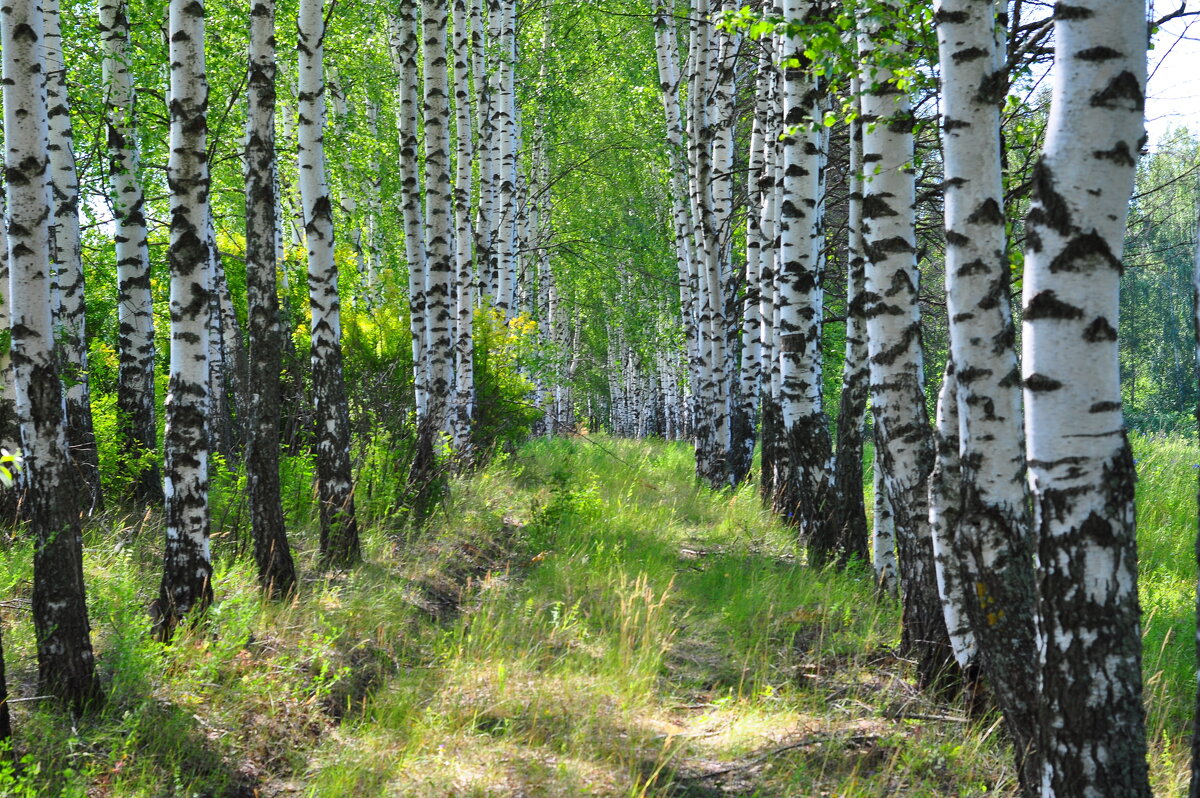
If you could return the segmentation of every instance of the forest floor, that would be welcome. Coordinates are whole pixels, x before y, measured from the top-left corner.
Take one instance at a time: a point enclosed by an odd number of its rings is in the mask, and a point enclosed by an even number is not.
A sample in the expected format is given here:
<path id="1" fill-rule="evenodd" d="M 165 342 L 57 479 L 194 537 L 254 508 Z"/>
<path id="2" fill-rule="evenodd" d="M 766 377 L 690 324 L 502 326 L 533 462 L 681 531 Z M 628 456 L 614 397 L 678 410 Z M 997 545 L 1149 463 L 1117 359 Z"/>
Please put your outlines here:
<path id="1" fill-rule="evenodd" d="M 866 571 L 807 568 L 792 533 L 762 510 L 753 487 L 716 493 L 696 486 L 687 446 L 592 437 L 531 442 L 452 485 L 452 498 L 422 534 L 397 529 L 379 482 L 360 481 L 360 512 L 368 527 L 365 562 L 350 571 L 317 571 L 314 530 L 299 522 L 311 500 L 299 486 L 287 500 L 305 583 L 289 603 L 263 602 L 256 589 L 234 489 L 217 506 L 215 603 L 205 622 L 163 647 L 148 636 L 145 608 L 157 591 L 158 560 L 154 518 L 102 517 L 88 531 L 86 564 L 96 648 L 108 700 L 90 716 L 72 719 L 34 696 L 34 652 L 25 604 L 29 595 L 29 544 L 14 540 L 0 556 L 10 685 L 13 692 L 16 764 L 0 764 L 0 795 L 175 796 L 486 796 L 1013 795 L 1015 772 L 995 713 L 967 714 L 961 700 L 938 701 L 914 689 L 910 664 L 897 656 L 899 612 L 894 600 L 878 596 Z M 1139 511 L 1143 526 L 1156 536 L 1143 553 L 1147 688 L 1156 792 L 1165 796 L 1185 793 L 1192 662 L 1190 548 L 1194 540 L 1196 447 L 1176 441 L 1140 442 L 1142 487 L 1179 495 L 1172 509 L 1155 502 Z"/>

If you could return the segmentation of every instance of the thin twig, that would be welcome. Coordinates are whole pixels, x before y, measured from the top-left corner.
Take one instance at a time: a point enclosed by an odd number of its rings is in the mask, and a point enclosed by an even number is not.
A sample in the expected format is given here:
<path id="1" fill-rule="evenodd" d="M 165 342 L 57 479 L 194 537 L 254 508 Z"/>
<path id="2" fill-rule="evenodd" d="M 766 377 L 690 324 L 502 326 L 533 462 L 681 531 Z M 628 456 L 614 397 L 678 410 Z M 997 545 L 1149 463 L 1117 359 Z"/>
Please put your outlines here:
<path id="1" fill-rule="evenodd" d="M 703 774 L 697 778 L 704 779 L 709 779 L 728 774 L 733 772 L 750 769 L 776 756 L 789 751 L 837 739 L 837 735 L 830 733 L 822 733 L 809 736 L 797 742 L 773 749 L 746 763 Z M 872 736 L 858 735 L 848 738 L 847 742 L 856 742 L 876 738 Z"/>

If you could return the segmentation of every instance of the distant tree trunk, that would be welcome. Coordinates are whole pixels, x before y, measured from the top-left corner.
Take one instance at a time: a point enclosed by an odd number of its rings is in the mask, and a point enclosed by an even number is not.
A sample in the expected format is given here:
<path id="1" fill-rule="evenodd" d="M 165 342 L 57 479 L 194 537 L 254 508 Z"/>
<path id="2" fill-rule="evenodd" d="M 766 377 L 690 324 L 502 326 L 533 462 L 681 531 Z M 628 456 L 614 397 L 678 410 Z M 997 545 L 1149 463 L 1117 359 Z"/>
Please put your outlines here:
<path id="1" fill-rule="evenodd" d="M 164 499 L 158 469 L 143 456 L 158 449 L 155 413 L 154 357 L 155 353 L 147 231 L 134 116 L 135 95 L 130 71 L 131 50 L 126 0 L 102 0 L 99 6 L 100 30 L 104 51 L 104 84 L 106 88 L 106 119 L 110 177 L 115 225 L 118 295 L 118 365 L 117 394 L 118 426 L 123 460 L 134 470 L 136 501 L 153 504 Z"/>
<path id="2" fill-rule="evenodd" d="M 955 658 L 962 672 L 969 675 L 976 668 L 978 647 L 968 616 L 962 573 L 953 546 L 960 519 L 963 491 L 959 453 L 958 384 L 953 359 L 947 361 L 937 405 L 936 430 L 937 458 L 929 483 L 929 516 L 938 590 L 949 638 Z"/>
<path id="3" fill-rule="evenodd" d="M 863 184 L 862 126 L 858 118 L 849 123 L 849 160 L 848 233 L 846 291 L 846 331 L 835 462 L 834 490 L 838 500 L 839 555 L 844 563 L 854 557 L 864 564 L 870 560 L 870 549 L 863 492 L 863 443 L 866 403 L 870 380 L 865 305 L 865 261 L 861 224 Z M 851 95 L 856 99 L 860 95 L 857 76 L 851 76 Z"/>
<path id="4" fill-rule="evenodd" d="M 745 431 L 746 423 L 737 421 L 741 405 L 738 396 L 740 389 L 736 365 L 743 306 L 738 300 L 741 284 L 740 268 L 733 263 L 732 246 L 734 215 L 734 129 L 737 115 L 734 67 L 738 57 L 738 35 L 730 30 L 713 24 L 710 36 L 712 67 L 709 123 L 711 127 L 711 255 L 715 256 L 717 288 L 714 294 L 714 341 L 719 347 L 714 350 L 714 423 L 717 439 L 717 458 L 722 467 L 718 476 L 722 486 L 738 484 L 744 476 L 733 452 L 733 428 L 736 423 Z M 723 13 L 734 13 L 741 5 L 734 0 L 722 0 L 719 7 L 714 1 L 712 8 L 714 22 Z"/>
<path id="5" fill-rule="evenodd" d="M 365 299 L 368 309 L 373 310 L 380 304 L 382 293 L 381 278 L 382 268 L 381 245 L 379 223 L 382 211 L 382 172 L 379 149 L 375 146 L 371 151 L 369 165 L 369 178 L 366 183 L 368 197 L 367 204 L 367 229 L 366 236 L 367 262 Z M 373 97 L 368 99 L 367 108 L 368 132 L 373 142 L 380 142 L 378 124 L 379 104 Z"/>
<path id="6" fill-rule="evenodd" d="M 342 366 L 340 304 L 337 267 L 334 256 L 334 230 L 324 148 L 325 112 L 323 62 L 325 27 L 322 0 L 301 0 L 298 22 L 300 128 L 298 134 L 301 191 L 308 253 L 308 277 L 311 312 L 311 358 L 316 437 L 314 443 L 321 522 L 321 554 L 330 563 L 344 565 L 356 561 L 360 556 L 358 527 L 355 514 L 350 456 L 349 416 Z"/>
<path id="7" fill-rule="evenodd" d="M 425 414 L 418 414 L 418 444 L 413 473 L 421 475 L 422 486 L 434 477 L 436 448 L 442 433 L 448 431 L 453 384 L 453 333 L 450 297 L 455 264 L 452 218 L 453 195 L 450 173 L 449 92 L 447 53 L 448 8 L 443 0 L 422 0 L 424 112 L 425 195 L 426 309 L 425 316 L 430 378 L 428 404 Z"/>
<path id="8" fill-rule="evenodd" d="M 1195 342 L 1195 377 L 1200 382 L 1200 222 L 1198 222 L 1192 279 L 1192 289 L 1193 331 Z M 1189 798 L 1200 798 L 1200 683 L 1198 681 L 1194 717 Z M 1200 516 L 1198 516 L 1198 531 L 1195 550 L 1197 563 L 1200 567 Z M 1200 582 L 1197 584 L 1196 615 L 1200 623 Z M 1200 624 L 1196 636 L 1196 660 L 1200 663 Z M 1200 427 L 1200 400 L 1198 400 L 1196 411 L 1197 423 Z M 1200 475 L 1198 475 L 1198 505 L 1200 505 Z"/>
<path id="9" fill-rule="evenodd" d="M 518 187 L 518 142 L 517 112 L 515 100 L 515 67 L 516 61 L 515 2 L 489 0 L 489 23 L 498 35 L 491 37 L 490 45 L 496 59 L 493 85 L 489 100 L 496 104 L 495 131 L 499 141 L 498 227 L 493 228 L 497 275 L 495 303 L 508 317 L 515 313 L 513 298 L 517 276 L 519 192 Z"/>
<path id="10" fill-rule="evenodd" d="M 879 458 L 894 520 L 904 607 L 902 650 L 917 658 L 919 682 L 928 686 L 944 673 L 952 655 L 937 590 L 931 536 L 928 520 L 928 479 L 934 464 L 934 447 L 925 402 L 915 237 L 915 179 L 910 163 L 913 157 L 913 117 L 908 96 L 892 83 L 893 72 L 886 66 L 871 67 L 884 56 L 894 59 L 902 53 L 901 45 L 892 42 L 881 55 L 875 46 L 883 23 L 875 14 L 865 17 L 859 33 L 860 59 L 865 63 L 862 81 L 863 163 L 875 165 L 865 184 L 862 211 L 866 256 L 868 343 L 870 355 L 871 391 Z"/>
<path id="11" fill-rule="evenodd" d="M 664 111 L 671 180 L 672 215 L 676 245 L 677 277 L 680 291 L 681 323 L 683 329 L 689 381 L 693 387 L 698 385 L 700 349 L 695 290 L 696 283 L 693 240 L 694 228 L 689 215 L 689 190 L 683 120 L 679 97 L 681 78 L 678 60 L 676 28 L 672 18 L 668 14 L 665 0 L 653 0 L 657 68 Z"/>
<path id="12" fill-rule="evenodd" d="M 762 242 L 760 286 L 760 435 L 760 496 L 764 504 L 773 504 L 776 488 L 775 473 L 779 458 L 779 408 L 778 305 L 776 296 L 779 285 L 779 215 L 782 163 L 780 140 L 783 117 L 782 94 L 782 75 L 774 60 L 786 45 L 781 34 L 774 34 L 763 42 L 764 54 L 771 62 L 768 98 L 768 119 L 771 123 L 765 136 L 766 152 L 763 174 L 760 231 Z M 782 7 L 772 5 L 771 14 L 782 15 Z"/>
<path id="13" fill-rule="evenodd" d="M 399 168 L 405 251 L 409 275 L 408 282 L 416 409 L 419 417 L 424 417 L 428 407 L 430 383 L 428 325 L 426 318 L 426 257 L 421 206 L 421 191 L 419 151 L 419 74 L 418 67 L 419 41 L 417 11 L 419 0 L 403 0 L 399 5 L 399 15 L 391 18 L 392 49 L 398 74 L 400 159 Z"/>
<path id="14" fill-rule="evenodd" d="M 82 539 L 77 509 L 71 495 L 72 477 L 65 430 L 62 386 L 56 369 L 50 288 L 50 201 L 46 72 L 40 49 L 45 46 L 43 15 L 35 0 L 16 0 L 0 8 L 0 49 L 3 55 L 3 93 L 11 309 L 11 349 L 28 487 L 26 495 L 27 516 L 35 539 L 32 610 L 37 641 L 39 690 L 79 708 L 98 696 L 85 595 L 82 562 Z"/>
<path id="15" fill-rule="evenodd" d="M 0 348 L 0 453 L 17 454 L 21 449 L 20 430 L 16 397 L 15 373 L 10 346 Z M 4 181 L 0 181 L 0 241 L 0 333 L 11 333 L 12 321 L 12 304 L 7 225 L 4 212 L 5 204 L 5 190 Z M 7 490 L 0 490 L 0 523 L 13 524 L 17 523 L 25 477 L 24 472 L 9 465 L 15 483 Z"/>
<path id="16" fill-rule="evenodd" d="M 247 435 L 245 459 L 252 534 L 259 581 L 269 596 L 286 596 L 296 584 L 295 569 L 287 538 L 281 501 L 279 463 L 280 376 L 283 346 L 276 274 L 279 253 L 277 249 L 278 201 L 276 188 L 275 129 L 276 83 L 275 0 L 255 0 L 250 16 L 249 91 L 246 157 L 246 274 L 249 336 Z"/>
<path id="17" fill-rule="evenodd" d="M 456 452 L 464 453 L 469 445 L 474 407 L 473 348 L 473 316 L 475 296 L 472 270 L 474 237 L 471 218 L 473 137 L 471 109 L 475 94 L 472 90 L 470 67 L 470 23 L 466 0 L 453 0 L 454 52 L 454 80 L 456 147 L 454 195 L 456 278 L 454 284 L 454 406 L 452 419 L 453 441 Z"/>
<path id="18" fill-rule="evenodd" d="M 784 71 L 784 126 L 797 131 L 781 139 L 784 176 L 780 224 L 779 268 L 781 317 L 777 334 L 781 371 L 780 414 L 781 433 L 788 450 L 787 467 L 782 480 L 776 477 L 780 508 L 807 539 L 809 559 L 820 566 L 833 555 L 837 537 L 832 478 L 832 443 L 823 407 L 821 342 L 823 307 L 820 260 L 823 247 L 821 177 L 825 164 L 821 118 L 821 87 L 810 73 L 802 39 L 795 37 L 788 40 L 784 54 L 791 64 Z M 783 12 L 788 19 L 811 19 L 817 7 L 809 0 L 786 0 Z"/>
<path id="19" fill-rule="evenodd" d="M 169 7 L 170 60 L 170 152 L 168 179 L 171 190 L 171 223 L 169 252 L 171 329 L 170 376 L 166 406 L 164 489 L 166 500 L 166 541 L 158 610 L 158 635 L 166 639 L 186 613 L 204 608 L 212 601 L 208 466 L 209 442 L 206 418 L 209 411 L 208 383 L 209 319 L 211 280 L 207 229 L 210 181 L 207 163 L 207 110 L 209 93 L 205 69 L 205 10 L 198 0 L 171 0 Z"/>
<path id="20" fill-rule="evenodd" d="M 63 57 L 58 0 L 43 0 L 49 119 L 52 204 L 52 257 L 57 279 L 59 310 L 57 324 L 61 331 L 57 337 L 62 357 L 61 375 L 65 385 L 67 438 L 73 464 L 89 493 L 81 502 L 83 511 L 88 514 L 103 507 L 98 453 L 92 419 L 87 352 L 85 291 L 79 223 L 79 184 L 74 153 L 66 65 Z"/>
<path id="21" fill-rule="evenodd" d="M 886 594 L 895 597 L 898 592 L 898 571 L 895 546 L 895 529 L 891 505 L 883 475 L 883 468 L 880 462 L 880 443 L 876 439 L 873 466 L 874 504 L 874 517 L 872 535 L 872 561 L 877 586 Z"/>
<path id="22" fill-rule="evenodd" d="M 1034 194 L 1028 218 L 1023 299 L 1023 367 L 1027 442 L 1040 568 L 1039 627 L 1042 679 L 1039 751 L 1044 757 L 1042 794 L 1149 796 L 1142 683 L 1134 503 L 1135 469 L 1122 418 L 1118 354 L 1118 289 L 1129 199 L 1143 133 L 1146 34 L 1144 5 L 1116 0 L 1082 0 L 1056 7 L 1052 102 L 1043 153 L 1034 171 Z"/>
<path id="23" fill-rule="evenodd" d="M 691 13 L 690 54 L 687 125 L 690 178 L 690 206 L 694 240 L 695 296 L 699 349 L 694 390 L 697 476 L 716 486 L 727 485 L 729 430 L 726 397 L 722 394 L 726 346 L 720 248 L 716 233 L 717 223 L 713 195 L 713 159 L 712 146 L 716 131 L 710 115 L 717 113 L 708 100 L 717 80 L 708 0 L 697 0 Z"/>
<path id="24" fill-rule="evenodd" d="M 1001 164 L 1000 107 L 1008 84 L 996 37 L 997 23 L 994 3 L 971 0 L 940 0 L 935 15 L 942 65 L 943 137 L 945 181 L 946 279 L 951 357 L 956 367 L 962 502 L 959 520 L 949 531 L 950 545 L 968 589 L 966 609 L 979 646 L 980 664 L 1004 714 L 1014 745 L 1023 792 L 1030 797 L 1041 789 L 1041 763 L 1037 754 L 1038 710 L 1036 639 L 1036 593 L 1033 538 L 1026 481 L 1021 391 L 1011 307 Z"/>
<path id="25" fill-rule="evenodd" d="M 3 649 L 2 640 L 0 640 L 0 742 L 11 740 L 12 734 L 10 714 L 8 698 L 8 690 L 3 655 Z"/>
<path id="26" fill-rule="evenodd" d="M 479 177 L 478 204 L 474 231 L 477 287 L 481 304 L 494 304 L 496 295 L 494 274 L 495 256 L 493 234 L 496 224 L 496 201 L 499 178 L 499 153 L 495 120 L 496 108 L 492 88 L 495 59 L 488 57 L 488 35 L 492 28 L 487 22 L 487 0 L 471 0 L 471 43 L 472 71 L 475 77 L 477 141 Z"/>
<path id="27" fill-rule="evenodd" d="M 210 254 L 210 271 L 212 283 L 210 343 L 210 377 L 214 388 L 210 426 L 210 444 L 213 451 L 219 453 L 229 463 L 235 462 L 242 456 L 246 430 L 245 407 L 247 401 L 245 396 L 246 354 L 239 322 L 233 304 L 223 262 L 218 247 L 213 217 L 210 211 L 206 225 Z"/>
<path id="28" fill-rule="evenodd" d="M 740 384 L 738 394 L 740 406 L 733 419 L 731 455 L 733 475 L 739 483 L 750 473 L 755 445 L 762 372 L 762 277 L 764 270 L 763 199 L 773 176 L 768 153 L 772 146 L 767 139 L 772 129 L 770 93 L 773 67 L 768 49 L 762 47 L 757 67 L 754 116 L 751 133 L 747 187 L 746 269 L 742 327 Z M 766 271 L 773 274 L 773 268 L 768 264 Z"/>

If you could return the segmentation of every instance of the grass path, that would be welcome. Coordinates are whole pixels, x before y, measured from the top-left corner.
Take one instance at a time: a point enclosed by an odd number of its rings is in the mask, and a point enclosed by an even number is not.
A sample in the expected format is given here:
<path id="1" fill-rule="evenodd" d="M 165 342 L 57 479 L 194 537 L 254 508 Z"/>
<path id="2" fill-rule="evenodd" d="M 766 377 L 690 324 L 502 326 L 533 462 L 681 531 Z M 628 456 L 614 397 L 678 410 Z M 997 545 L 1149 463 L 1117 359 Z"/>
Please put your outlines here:
<path id="1" fill-rule="evenodd" d="M 135 534 L 143 520 L 111 516 L 88 533 L 87 566 L 94 632 L 109 700 L 96 716 L 72 721 L 36 699 L 15 705 L 17 766 L 0 766 L 0 795 L 141 796 L 779 796 L 1012 795 L 1015 775 L 995 716 L 968 719 L 959 704 L 939 704 L 911 688 L 910 665 L 894 656 L 900 615 L 894 601 L 877 597 L 865 572 L 814 571 L 798 561 L 793 535 L 762 509 L 752 488 L 714 493 L 696 486 L 686 445 L 578 438 L 534 441 L 453 486 L 453 500 L 420 537 L 396 530 L 380 488 L 360 489 L 360 510 L 368 528 L 366 562 L 347 573 L 317 571 L 307 492 L 297 487 L 288 503 L 305 584 L 296 599 L 282 606 L 260 600 L 234 502 L 226 500 L 215 544 L 217 604 L 204 624 L 165 648 L 147 637 L 145 607 L 158 588 L 157 540 Z M 1156 784 L 1161 795 L 1180 794 L 1191 675 L 1189 536 L 1195 509 L 1181 498 L 1194 483 L 1195 446 L 1142 441 L 1143 601 L 1147 608 L 1146 661 Z M 16 697 L 33 698 L 34 648 L 21 604 L 29 593 L 29 543 L 16 540 L 0 554 L 0 577 L 8 602 L 5 647 Z"/>
<path id="2" fill-rule="evenodd" d="M 494 465 L 457 497 L 467 514 L 502 508 L 519 528 L 517 556 L 505 571 L 490 573 L 467 590 L 464 609 L 427 654 L 432 667 L 398 676 L 310 762 L 314 794 L 479 795 L 770 795 L 993 794 L 1010 788 L 1012 776 L 992 718 L 968 723 L 958 708 L 930 704 L 909 687 L 906 664 L 894 658 L 898 608 L 876 599 L 865 573 L 815 572 L 798 563 L 792 536 L 763 512 L 753 491 L 713 494 L 694 485 L 687 447 L 603 439 L 600 446 L 577 440 L 532 442 L 510 461 Z"/>

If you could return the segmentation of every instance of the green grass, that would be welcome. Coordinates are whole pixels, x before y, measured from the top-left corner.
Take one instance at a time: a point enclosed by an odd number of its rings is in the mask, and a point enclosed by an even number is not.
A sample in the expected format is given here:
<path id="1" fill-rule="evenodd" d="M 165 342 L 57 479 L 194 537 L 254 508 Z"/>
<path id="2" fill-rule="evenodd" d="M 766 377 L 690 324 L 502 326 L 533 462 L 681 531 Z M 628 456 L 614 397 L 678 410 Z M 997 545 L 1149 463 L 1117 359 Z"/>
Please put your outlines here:
<path id="1" fill-rule="evenodd" d="M 598 438 L 535 441 L 452 485 L 452 499 L 425 533 L 398 532 L 382 475 L 361 510 L 369 521 L 365 563 L 348 572 L 317 570 L 311 502 L 300 463 L 289 482 L 287 506 L 304 578 L 299 595 L 282 605 L 260 600 L 246 544 L 245 514 L 230 488 L 217 500 L 215 604 L 206 621 L 165 647 L 149 638 L 145 608 L 158 589 L 158 521 L 109 514 L 88 530 L 86 563 L 94 636 L 109 701 L 93 716 L 72 721 L 43 700 L 14 705 L 16 767 L 0 768 L 0 794 L 128 796 L 203 795 L 609 795 L 1011 795 L 1015 776 L 995 716 L 966 720 L 961 706 L 938 704 L 911 688 L 910 665 L 896 658 L 899 607 L 875 595 L 869 573 L 808 569 L 791 534 L 760 508 L 754 488 L 713 493 L 696 485 L 688 446 Z M 1156 785 L 1162 794 L 1178 794 L 1186 782 L 1186 749 L 1193 688 L 1195 484 L 1200 448 L 1178 440 L 1137 440 L 1148 700 Z M 30 544 L 17 540 L 0 554 L 10 685 L 16 697 L 33 697 L 34 651 L 28 613 Z"/>
<path id="2" fill-rule="evenodd" d="M 1153 741 L 1152 762 L 1158 794 L 1183 796 L 1187 790 L 1187 762 L 1196 687 L 1196 588 L 1197 482 L 1200 471 L 1200 444 L 1178 437 L 1138 436 L 1133 439 L 1139 481 L 1136 496 L 1140 567 L 1139 590 L 1143 614 L 1144 661 L 1143 668 L 1149 732 Z"/>

